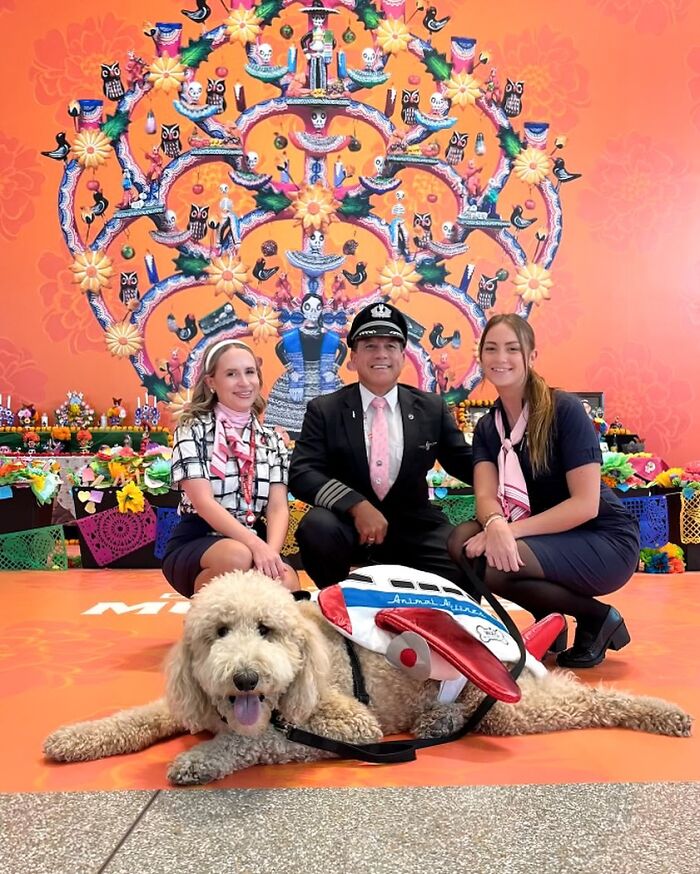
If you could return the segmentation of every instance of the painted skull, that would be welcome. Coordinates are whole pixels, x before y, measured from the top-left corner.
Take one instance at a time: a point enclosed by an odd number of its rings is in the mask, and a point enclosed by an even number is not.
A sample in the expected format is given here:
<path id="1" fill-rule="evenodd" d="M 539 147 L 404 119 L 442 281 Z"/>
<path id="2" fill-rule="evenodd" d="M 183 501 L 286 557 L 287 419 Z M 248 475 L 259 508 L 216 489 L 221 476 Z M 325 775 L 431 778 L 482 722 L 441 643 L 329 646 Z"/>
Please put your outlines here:
<path id="1" fill-rule="evenodd" d="M 325 127 L 327 119 L 327 113 L 322 110 L 314 110 L 311 114 L 311 122 L 314 130 L 318 131 L 322 131 Z"/>
<path id="2" fill-rule="evenodd" d="M 377 59 L 377 54 L 374 48 L 368 47 L 363 50 L 361 55 L 365 70 L 368 71 L 374 70 Z"/>
<path id="3" fill-rule="evenodd" d="M 311 325 L 318 325 L 321 317 L 322 309 L 322 303 L 319 297 L 312 295 L 308 295 L 301 306 L 301 311 L 306 322 Z"/>
<path id="4" fill-rule="evenodd" d="M 434 92 L 430 98 L 431 112 L 432 110 L 433 115 L 442 116 L 446 115 L 448 108 L 448 102 L 444 96 L 439 92 Z"/>
<path id="5" fill-rule="evenodd" d="M 202 96 L 203 91 L 203 87 L 199 82 L 191 81 L 184 85 L 184 99 L 191 104 L 198 104 Z"/>
<path id="6" fill-rule="evenodd" d="M 264 66 L 270 65 L 272 61 L 273 52 L 271 44 L 263 43 L 257 47 L 257 56 L 260 64 Z"/>
<path id="7" fill-rule="evenodd" d="M 325 239 L 325 235 L 319 230 L 313 230 L 308 239 L 309 249 L 313 254 L 322 254 L 322 251 Z"/>
<path id="8" fill-rule="evenodd" d="M 255 170 L 259 161 L 259 155 L 253 151 L 248 151 L 246 155 L 247 164 L 249 172 L 255 172 Z"/>
<path id="9" fill-rule="evenodd" d="M 444 238 L 451 241 L 454 239 L 455 231 L 455 227 L 453 223 L 448 221 L 444 221 L 442 225 L 442 231 Z"/>
<path id="10" fill-rule="evenodd" d="M 165 212 L 164 218 L 167 231 L 174 231 L 176 227 L 177 217 L 175 211 L 170 209 Z"/>
<path id="11" fill-rule="evenodd" d="M 385 158 L 382 156 L 378 156 L 374 158 L 375 176 L 382 176 L 385 168 Z"/>

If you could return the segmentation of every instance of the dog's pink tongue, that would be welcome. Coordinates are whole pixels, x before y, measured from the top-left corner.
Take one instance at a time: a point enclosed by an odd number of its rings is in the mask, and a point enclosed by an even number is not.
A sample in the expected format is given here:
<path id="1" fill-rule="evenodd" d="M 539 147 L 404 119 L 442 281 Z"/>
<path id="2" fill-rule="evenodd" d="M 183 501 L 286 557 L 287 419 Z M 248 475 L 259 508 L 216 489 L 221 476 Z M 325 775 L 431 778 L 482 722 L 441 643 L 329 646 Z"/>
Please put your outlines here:
<path id="1" fill-rule="evenodd" d="M 243 694 L 236 695 L 234 707 L 234 716 L 240 724 L 248 726 L 253 725 L 258 721 L 260 714 L 260 700 L 258 695 L 254 694 L 247 695 Z"/>

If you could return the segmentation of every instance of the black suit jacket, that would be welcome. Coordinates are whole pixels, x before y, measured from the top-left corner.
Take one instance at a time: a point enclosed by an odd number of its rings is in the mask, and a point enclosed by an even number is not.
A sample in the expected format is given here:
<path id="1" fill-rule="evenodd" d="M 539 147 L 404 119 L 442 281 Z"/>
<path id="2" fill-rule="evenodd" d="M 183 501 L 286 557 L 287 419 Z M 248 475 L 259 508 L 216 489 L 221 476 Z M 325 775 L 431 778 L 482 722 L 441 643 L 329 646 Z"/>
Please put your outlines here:
<path id="1" fill-rule="evenodd" d="M 445 521 L 439 511 L 430 505 L 426 475 L 437 459 L 447 472 L 467 483 L 472 480 L 472 451 L 440 396 L 399 383 L 398 396 L 403 423 L 404 451 L 397 479 L 383 500 L 379 499 L 371 486 L 363 423 L 363 411 L 359 385 L 353 384 L 330 394 L 317 397 L 308 404 L 300 436 L 292 454 L 288 486 L 295 497 L 310 504 L 341 513 L 365 499 L 376 505 L 389 521 Z"/>

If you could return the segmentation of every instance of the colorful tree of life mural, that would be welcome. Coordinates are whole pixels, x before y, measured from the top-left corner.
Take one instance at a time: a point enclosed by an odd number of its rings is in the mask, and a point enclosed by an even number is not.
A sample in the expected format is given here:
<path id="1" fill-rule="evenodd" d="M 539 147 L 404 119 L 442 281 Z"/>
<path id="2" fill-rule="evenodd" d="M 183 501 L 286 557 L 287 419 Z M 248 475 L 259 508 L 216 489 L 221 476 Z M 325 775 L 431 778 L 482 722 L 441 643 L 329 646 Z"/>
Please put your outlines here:
<path id="1" fill-rule="evenodd" d="M 200 1 L 184 22 L 145 23 L 144 43 L 154 47 L 150 58 L 142 48 L 101 64 L 102 99 L 66 96 L 75 131 L 56 134 L 56 148 L 46 154 L 64 166 L 59 192 L 59 219 L 76 280 L 104 333 L 107 351 L 132 363 L 146 391 L 175 412 L 184 403 L 208 342 L 226 337 L 247 339 L 265 356 L 274 353 L 283 370 L 269 388 L 268 421 L 298 434 L 307 399 L 340 386 L 347 328 L 354 313 L 369 302 L 391 301 L 407 312 L 410 328 L 408 355 L 418 386 L 465 399 L 482 380 L 474 349 L 490 314 L 512 310 L 527 318 L 532 307 L 550 298 L 552 266 L 562 237 L 561 186 L 577 178 L 563 161 L 564 135 L 551 142 L 546 121 L 520 121 L 527 83 L 502 77 L 473 37 L 451 35 L 455 23 L 432 7 L 407 10 L 403 0 L 383 0 L 380 8 L 365 0 L 233 2 L 216 25 L 212 6 Z M 412 315 L 415 300 L 430 296 L 430 324 Z"/>

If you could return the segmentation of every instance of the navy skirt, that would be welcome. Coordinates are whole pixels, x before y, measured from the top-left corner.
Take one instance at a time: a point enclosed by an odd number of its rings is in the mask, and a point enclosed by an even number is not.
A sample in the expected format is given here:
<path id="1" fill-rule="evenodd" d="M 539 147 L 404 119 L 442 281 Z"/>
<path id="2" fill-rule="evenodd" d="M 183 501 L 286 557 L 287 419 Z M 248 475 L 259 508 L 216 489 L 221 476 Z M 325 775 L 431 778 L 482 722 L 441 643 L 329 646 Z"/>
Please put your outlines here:
<path id="1" fill-rule="evenodd" d="M 605 595 L 621 588 L 638 568 L 640 548 L 638 527 L 634 521 L 628 526 L 597 530 L 592 530 L 581 527 L 570 531 L 547 535 L 528 536 L 521 538 L 533 552 L 542 567 L 545 579 L 557 583 L 570 590 L 588 596 Z"/>
<path id="2" fill-rule="evenodd" d="M 193 597 L 196 578 L 202 570 L 201 559 L 205 552 L 220 539 L 225 539 L 224 536 L 214 531 L 206 521 L 196 514 L 189 514 L 183 516 L 173 531 L 168 541 L 162 563 L 162 571 L 169 584 L 184 597 L 189 598 Z M 253 528 L 258 536 L 265 540 L 267 533 L 265 523 L 258 518 Z M 283 562 L 288 563 L 283 556 Z"/>

